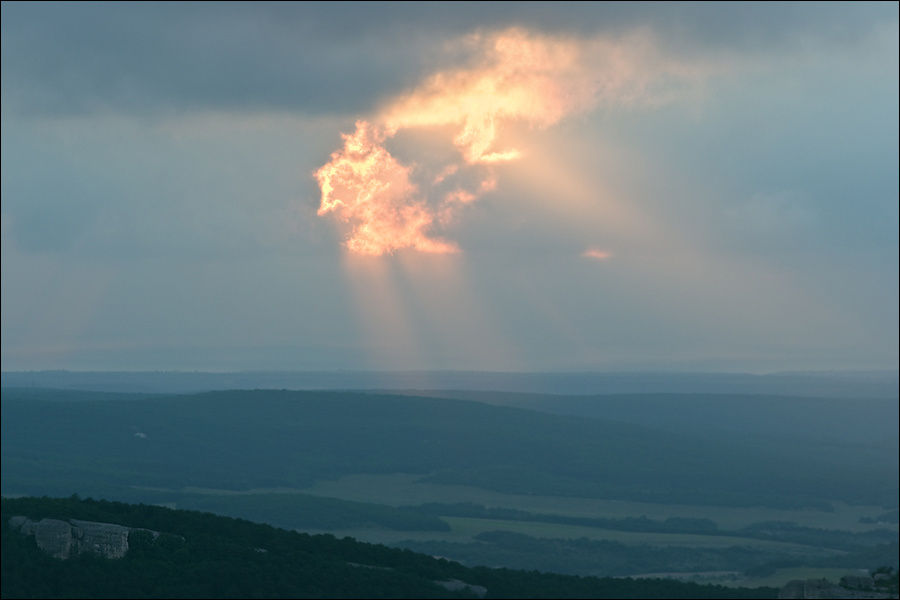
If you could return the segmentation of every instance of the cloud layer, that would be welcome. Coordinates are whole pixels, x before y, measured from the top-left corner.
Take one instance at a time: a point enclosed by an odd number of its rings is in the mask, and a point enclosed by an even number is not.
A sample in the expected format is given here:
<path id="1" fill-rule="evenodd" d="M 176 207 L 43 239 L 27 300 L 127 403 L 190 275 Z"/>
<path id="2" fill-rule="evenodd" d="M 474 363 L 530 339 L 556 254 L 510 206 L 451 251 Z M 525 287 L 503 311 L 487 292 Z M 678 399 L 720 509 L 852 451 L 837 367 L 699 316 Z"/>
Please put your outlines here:
<path id="1" fill-rule="evenodd" d="M 168 368 L 257 369 L 350 368 L 497 369 L 714 368 L 718 369 L 897 368 L 898 186 L 897 4 L 467 3 L 9 3 L 2 3 L 2 178 L 2 359 L 4 368 Z M 391 261 L 359 257 L 394 251 Z"/>
<path id="2" fill-rule="evenodd" d="M 308 114 L 343 114 L 370 110 L 372 103 L 392 96 L 399 87 L 412 85 L 444 58 L 433 48 L 479 27 L 502 29 L 512 24 L 529 29 L 588 37 L 644 27 L 660 33 L 669 50 L 696 52 L 766 51 L 777 55 L 800 39 L 820 38 L 829 43 L 850 43 L 868 34 L 875 23 L 897 16 L 895 3 L 831 3 L 808 6 L 802 3 L 715 5 L 685 5 L 677 3 L 553 3 L 468 2 L 413 4 L 407 2 L 363 3 L 125 3 L 89 2 L 67 3 L 13 2 L 3 4 L 2 35 L 3 108 L 43 114 L 165 113 L 189 110 L 298 111 Z"/>

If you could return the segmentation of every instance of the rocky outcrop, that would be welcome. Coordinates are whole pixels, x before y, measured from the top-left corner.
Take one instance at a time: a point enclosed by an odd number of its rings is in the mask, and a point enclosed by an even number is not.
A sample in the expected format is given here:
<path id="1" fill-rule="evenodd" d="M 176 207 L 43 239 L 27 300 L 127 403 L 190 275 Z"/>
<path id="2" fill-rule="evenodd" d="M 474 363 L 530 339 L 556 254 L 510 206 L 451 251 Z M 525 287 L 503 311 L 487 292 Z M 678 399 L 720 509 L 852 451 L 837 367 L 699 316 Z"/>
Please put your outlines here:
<path id="1" fill-rule="evenodd" d="M 54 557 L 64 559 L 83 553 L 88 552 L 115 559 L 124 557 L 128 550 L 128 536 L 133 530 L 148 531 L 155 539 L 160 533 L 149 530 L 132 528 L 120 525 L 72 519 L 62 520 L 45 518 L 35 522 L 25 516 L 14 516 L 8 521 L 11 528 L 24 534 L 33 536 L 39 548 Z"/>

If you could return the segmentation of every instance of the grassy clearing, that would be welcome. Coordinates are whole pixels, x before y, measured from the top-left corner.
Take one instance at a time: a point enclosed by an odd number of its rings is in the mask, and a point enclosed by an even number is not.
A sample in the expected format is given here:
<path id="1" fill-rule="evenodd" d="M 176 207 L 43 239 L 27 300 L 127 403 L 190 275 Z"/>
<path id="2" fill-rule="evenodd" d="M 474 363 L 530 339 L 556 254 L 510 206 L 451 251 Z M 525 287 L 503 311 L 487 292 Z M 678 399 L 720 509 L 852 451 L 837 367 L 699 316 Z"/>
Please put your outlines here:
<path id="1" fill-rule="evenodd" d="M 707 536 L 703 535 L 630 532 L 589 527 L 546 523 L 455 517 L 441 517 L 451 528 L 449 532 L 413 531 L 406 532 L 372 528 L 373 527 L 307 531 L 311 533 L 330 533 L 339 537 L 349 536 L 360 540 L 374 543 L 391 544 L 406 540 L 425 541 L 433 540 L 464 543 L 475 541 L 475 536 L 486 531 L 507 531 L 542 538 L 607 540 L 629 545 L 667 546 L 698 548 L 724 548 L 736 546 L 808 556 L 835 556 L 841 552 L 797 544 L 728 536 Z"/>
<path id="2" fill-rule="evenodd" d="M 450 525 L 453 532 L 472 538 L 480 533 L 487 531 L 508 531 L 535 537 L 546 538 L 608 540 L 630 545 L 670 546 L 704 548 L 720 548 L 740 546 L 776 551 L 801 553 L 806 555 L 820 553 L 824 556 L 840 554 L 839 552 L 819 549 L 808 546 L 797 544 L 728 536 L 712 536 L 695 534 L 630 532 L 590 527 L 548 523 L 453 517 L 441 517 Z"/>
<path id="3" fill-rule="evenodd" d="M 784 510 L 761 507 L 739 507 L 670 505 L 625 501 L 547 496 L 503 494 L 468 486 L 420 483 L 421 475 L 405 474 L 367 475 L 346 476 L 333 481 L 321 481 L 302 492 L 310 494 L 393 505 L 415 505 L 430 502 L 471 502 L 488 506 L 512 508 L 533 512 L 572 516 L 617 518 L 645 516 L 651 519 L 663 520 L 670 517 L 707 518 L 716 522 L 720 529 L 737 529 L 754 523 L 766 521 L 791 521 L 806 527 L 860 531 L 871 529 L 872 525 L 859 523 L 860 517 L 881 514 L 885 509 L 875 506 L 852 506 L 842 503 L 834 503 L 834 512 L 814 510 Z M 896 524 L 888 528 L 898 529 Z"/>

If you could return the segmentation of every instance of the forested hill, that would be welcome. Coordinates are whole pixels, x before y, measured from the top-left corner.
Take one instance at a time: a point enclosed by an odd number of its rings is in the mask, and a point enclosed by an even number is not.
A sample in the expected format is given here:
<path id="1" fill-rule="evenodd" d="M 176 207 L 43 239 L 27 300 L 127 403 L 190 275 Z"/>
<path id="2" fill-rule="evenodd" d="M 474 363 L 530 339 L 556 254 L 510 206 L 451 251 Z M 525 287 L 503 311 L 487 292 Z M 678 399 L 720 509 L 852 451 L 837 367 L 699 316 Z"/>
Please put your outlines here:
<path id="1" fill-rule="evenodd" d="M 435 483 L 461 484 L 509 493 L 591 497 L 685 504 L 760 505 L 783 507 L 824 506 L 830 501 L 896 506 L 897 493 L 896 457 L 877 449 L 840 447 L 838 452 L 806 452 L 804 447 L 760 445 L 757 440 L 738 436 L 720 440 L 621 422 L 549 414 L 470 401 L 344 392 L 254 391 L 216 392 L 184 396 L 119 397 L 50 390 L 5 390 L 1 407 L 3 494 L 14 495 L 92 496 L 119 500 L 158 503 L 169 501 L 149 489 L 180 490 L 188 486 L 230 490 L 288 487 L 302 489 L 317 481 L 359 473 L 415 473 Z"/>
<path id="2" fill-rule="evenodd" d="M 45 498 L 2 498 L 2 598 L 101 597 L 146 597 L 225 598 L 229 597 L 434 598 L 443 597 L 532 598 L 775 598 L 775 588 L 728 588 L 663 580 L 578 577 L 503 569 L 473 568 L 422 554 L 323 535 L 308 535 L 205 513 L 76 498 L 57 499 Z M 161 532 L 156 538 L 131 532 L 128 551 L 124 558 L 110 559 L 87 553 L 65 560 L 54 559 L 37 547 L 35 539 L 10 528 L 9 518 L 20 515 L 36 520 L 43 518 L 74 519 L 111 523 Z"/>

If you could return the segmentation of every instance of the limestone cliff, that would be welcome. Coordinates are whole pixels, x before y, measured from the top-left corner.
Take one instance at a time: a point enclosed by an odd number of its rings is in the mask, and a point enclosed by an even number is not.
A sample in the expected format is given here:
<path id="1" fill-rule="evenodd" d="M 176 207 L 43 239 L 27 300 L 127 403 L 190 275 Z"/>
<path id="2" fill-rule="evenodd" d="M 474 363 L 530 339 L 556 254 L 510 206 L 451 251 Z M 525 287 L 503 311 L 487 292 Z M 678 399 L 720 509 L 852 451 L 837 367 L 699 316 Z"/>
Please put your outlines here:
<path id="1" fill-rule="evenodd" d="M 10 527 L 24 534 L 34 536 L 39 548 L 54 557 L 64 559 L 86 552 L 98 554 L 107 558 L 122 558 L 128 552 L 128 537 L 131 531 L 139 530 L 150 532 L 155 539 L 160 533 L 149 530 L 132 528 L 115 524 L 79 520 L 75 519 L 63 520 L 45 518 L 35 522 L 25 516 L 15 516 L 9 519 Z"/>

